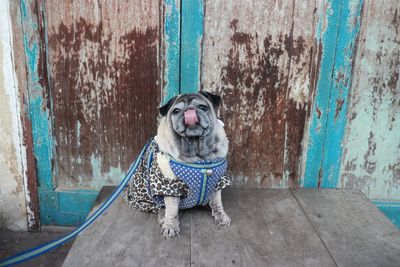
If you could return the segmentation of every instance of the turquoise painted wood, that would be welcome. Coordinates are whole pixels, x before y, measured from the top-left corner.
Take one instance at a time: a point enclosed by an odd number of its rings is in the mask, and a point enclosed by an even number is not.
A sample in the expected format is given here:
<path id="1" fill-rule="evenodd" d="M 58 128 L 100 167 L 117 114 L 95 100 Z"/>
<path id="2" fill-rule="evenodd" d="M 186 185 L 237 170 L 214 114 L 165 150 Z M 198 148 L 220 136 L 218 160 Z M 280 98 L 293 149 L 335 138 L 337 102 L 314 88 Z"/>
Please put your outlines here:
<path id="1" fill-rule="evenodd" d="M 339 28 L 340 18 L 341 1 L 334 1 L 326 1 L 329 8 L 323 13 L 319 14 L 319 18 L 316 36 L 316 40 L 320 47 L 322 56 L 319 73 L 314 101 L 310 118 L 309 139 L 306 155 L 306 160 L 304 176 L 301 179 L 302 186 L 309 188 L 314 188 L 319 187 L 321 167 L 323 159 L 323 150 L 326 131 L 326 122 L 329 110 L 329 100 L 332 81 L 332 72 L 334 67 L 337 36 Z"/>
<path id="2" fill-rule="evenodd" d="M 170 99 L 175 96 L 179 94 L 180 88 L 180 62 L 181 58 L 180 54 L 181 42 L 181 5 L 180 1 L 172 0 L 164 0 L 164 8 L 165 12 L 164 21 L 164 45 L 165 57 L 164 78 L 165 82 L 164 89 L 165 96 L 163 98 L 163 103 L 166 103 Z"/>
<path id="3" fill-rule="evenodd" d="M 340 164 L 342 160 L 342 145 L 347 119 L 347 112 L 349 93 L 351 87 L 352 71 L 353 63 L 355 55 L 356 42 L 360 27 L 362 0 L 346 0 L 342 1 L 340 19 L 339 29 L 336 48 L 334 67 L 332 76 L 333 80 L 331 84 L 329 105 L 326 125 L 326 134 L 324 143 L 321 184 L 321 188 L 336 188 L 339 180 Z"/>
<path id="4" fill-rule="evenodd" d="M 46 109 L 48 93 L 46 88 L 41 85 L 41 80 L 48 77 L 40 77 L 38 69 L 40 62 L 40 58 L 45 56 L 43 49 L 45 42 L 41 38 L 39 30 L 40 24 L 43 25 L 43 21 L 39 21 L 43 17 L 39 17 L 36 8 L 36 1 L 28 0 L 21 0 L 20 2 L 23 37 L 27 71 L 27 81 L 29 118 L 32 123 L 32 133 L 34 144 L 34 151 L 36 162 L 36 168 L 39 185 L 38 189 L 39 195 L 40 218 L 41 224 L 45 225 L 54 224 L 60 225 L 73 226 L 81 224 L 87 215 L 99 192 L 86 190 L 66 191 L 61 192 L 55 191 L 56 187 L 54 183 L 52 168 L 53 152 L 52 125 L 48 107 Z M 39 5 L 39 11 L 44 12 L 43 7 Z"/>
<path id="5" fill-rule="evenodd" d="M 23 40 L 27 65 L 27 75 L 29 95 L 29 114 L 32 125 L 32 132 L 34 143 L 34 150 L 37 163 L 37 173 L 40 178 L 40 187 L 41 191 L 46 190 L 52 190 L 52 172 L 51 168 L 52 152 L 52 143 L 50 117 L 48 109 L 42 107 L 46 105 L 45 97 L 47 94 L 46 89 L 41 85 L 39 80 L 38 65 L 40 54 L 42 51 L 41 46 L 42 46 L 38 31 L 38 16 L 30 10 L 31 1 L 27 0 L 21 0 L 20 4 L 21 6 L 22 26 L 24 34 Z"/>
<path id="6" fill-rule="evenodd" d="M 190 1 L 182 1 L 182 14 L 181 37 L 181 49 L 180 91 L 181 94 L 195 92 L 200 90 L 201 59 L 201 49 L 203 33 L 203 23 L 204 9 L 202 0 L 192 0 Z"/>
<path id="7" fill-rule="evenodd" d="M 394 225 L 396 225 L 400 230 L 400 201 L 385 201 L 375 200 L 377 201 L 372 201 L 391 221 Z"/>
<path id="8" fill-rule="evenodd" d="M 309 132 L 309 146 L 307 147 L 305 168 L 304 175 L 301 179 L 301 184 L 307 188 L 313 188 L 317 187 L 332 188 L 336 187 L 339 179 L 339 174 L 342 151 L 342 142 L 347 118 L 346 114 L 349 94 L 348 93 L 351 85 L 352 65 L 357 37 L 359 31 L 361 14 L 362 0 L 336 0 L 327 2 L 329 7 L 325 14 L 319 15 L 318 30 L 315 38 L 322 48 L 322 54 L 321 63 L 313 108 L 311 115 L 311 120 Z M 327 28 L 323 31 L 324 26 Z"/>

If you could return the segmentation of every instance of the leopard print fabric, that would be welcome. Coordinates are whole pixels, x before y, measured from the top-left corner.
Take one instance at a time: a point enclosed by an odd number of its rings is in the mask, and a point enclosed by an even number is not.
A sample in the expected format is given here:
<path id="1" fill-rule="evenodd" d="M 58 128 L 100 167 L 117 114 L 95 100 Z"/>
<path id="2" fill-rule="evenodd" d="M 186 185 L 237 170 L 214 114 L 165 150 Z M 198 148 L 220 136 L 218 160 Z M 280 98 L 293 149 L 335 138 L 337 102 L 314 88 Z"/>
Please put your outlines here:
<path id="1" fill-rule="evenodd" d="M 140 160 L 140 162 L 136 171 L 132 178 L 128 183 L 125 190 L 125 199 L 128 203 L 130 207 L 136 208 L 142 211 L 156 213 L 164 206 L 158 201 L 154 200 L 164 196 L 171 196 L 185 198 L 190 193 L 190 189 L 188 185 L 177 177 L 177 179 L 169 179 L 163 176 L 157 162 L 157 154 L 159 151 L 157 143 L 153 139 L 148 146 L 143 156 Z M 229 179 L 224 173 L 214 190 L 216 191 L 224 188 L 231 184 Z"/>

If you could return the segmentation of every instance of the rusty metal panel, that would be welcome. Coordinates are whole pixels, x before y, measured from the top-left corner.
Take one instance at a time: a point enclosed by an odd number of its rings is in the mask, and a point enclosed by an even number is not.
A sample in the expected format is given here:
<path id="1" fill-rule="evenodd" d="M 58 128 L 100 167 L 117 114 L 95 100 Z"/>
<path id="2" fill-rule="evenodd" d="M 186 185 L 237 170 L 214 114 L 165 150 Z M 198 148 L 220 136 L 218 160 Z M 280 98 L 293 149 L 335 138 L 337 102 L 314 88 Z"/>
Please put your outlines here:
<path id="1" fill-rule="evenodd" d="M 400 2 L 396 0 L 390 0 L 382 2 L 369 0 L 365 1 L 356 58 L 354 64 L 353 78 L 348 115 L 348 122 L 343 147 L 343 153 L 340 182 L 338 186 L 344 188 L 355 188 L 360 189 L 371 199 L 400 199 L 400 84 L 399 80 L 400 66 Z"/>
<path id="2" fill-rule="evenodd" d="M 91 189 L 99 189 L 105 184 L 117 184 L 147 139 L 154 135 L 156 129 L 157 107 L 160 101 L 159 60 L 160 35 L 159 30 L 159 0 L 130 1 L 126 0 L 110 1 L 45 1 L 45 11 L 51 100 L 50 104 L 53 121 L 53 130 L 55 142 L 54 165 L 58 189 L 84 188 Z"/>
<path id="3" fill-rule="evenodd" d="M 230 140 L 230 171 L 235 184 L 260 187 L 280 187 L 297 186 L 303 134 L 307 119 L 314 80 L 315 66 L 314 58 L 318 50 L 315 43 L 316 7 L 315 1 L 244 1 L 235 0 L 228 3 L 224 1 L 205 1 L 205 8 L 202 68 L 201 80 L 203 89 L 220 93 L 223 98 L 220 114 L 225 123 L 228 136 Z"/>

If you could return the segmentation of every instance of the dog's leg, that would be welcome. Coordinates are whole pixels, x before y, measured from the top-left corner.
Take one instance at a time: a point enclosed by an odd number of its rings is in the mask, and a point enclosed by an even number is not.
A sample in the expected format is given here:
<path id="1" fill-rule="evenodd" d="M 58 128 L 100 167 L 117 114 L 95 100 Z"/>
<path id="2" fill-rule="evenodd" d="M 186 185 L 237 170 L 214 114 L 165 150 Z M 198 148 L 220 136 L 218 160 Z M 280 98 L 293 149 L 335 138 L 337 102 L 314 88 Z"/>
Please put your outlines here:
<path id="1" fill-rule="evenodd" d="M 179 235 L 180 231 L 178 214 L 179 210 L 179 208 L 180 198 L 178 197 L 164 196 L 165 209 L 165 213 L 162 227 L 161 228 L 161 235 L 162 235 L 168 239 L 173 237 L 177 235 Z"/>
<path id="2" fill-rule="evenodd" d="M 212 210 L 212 215 L 215 219 L 216 223 L 220 226 L 229 226 L 231 222 L 231 218 L 226 214 L 223 208 L 221 194 L 221 190 L 217 190 L 219 191 L 215 191 L 211 197 L 209 204 Z"/>
<path id="3" fill-rule="evenodd" d="M 159 208 L 158 215 L 158 221 L 161 226 L 163 226 L 165 219 L 165 208 L 161 208 L 160 210 Z"/>
<path id="4" fill-rule="evenodd" d="M 179 211 L 180 197 L 164 196 L 164 200 L 165 208 L 160 210 L 158 216 L 158 220 L 161 225 L 161 235 L 165 236 L 168 239 L 178 235 L 180 231 L 178 213 Z M 157 155 L 157 162 L 163 176 L 167 179 L 174 180 L 176 178 L 170 166 L 169 162 L 169 158 L 160 151 Z"/>

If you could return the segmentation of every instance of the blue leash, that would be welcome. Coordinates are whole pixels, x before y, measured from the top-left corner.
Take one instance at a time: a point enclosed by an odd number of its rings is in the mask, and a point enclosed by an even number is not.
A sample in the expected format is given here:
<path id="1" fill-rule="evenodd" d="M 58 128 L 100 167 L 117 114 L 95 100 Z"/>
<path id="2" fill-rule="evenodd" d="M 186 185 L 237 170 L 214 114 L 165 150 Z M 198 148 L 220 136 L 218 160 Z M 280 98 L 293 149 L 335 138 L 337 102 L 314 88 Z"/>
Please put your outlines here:
<path id="1" fill-rule="evenodd" d="M 131 178 L 135 172 L 145 151 L 150 143 L 149 141 L 145 146 L 140 153 L 138 157 L 132 165 L 125 177 L 117 188 L 107 200 L 87 219 L 86 219 L 82 225 L 70 233 L 58 239 L 45 244 L 39 246 L 29 250 L 24 251 L 20 253 L 0 261 L 0 266 L 9 266 L 23 262 L 29 260 L 53 249 L 63 244 L 80 233 L 97 219 L 113 202 L 117 198 Z"/>

